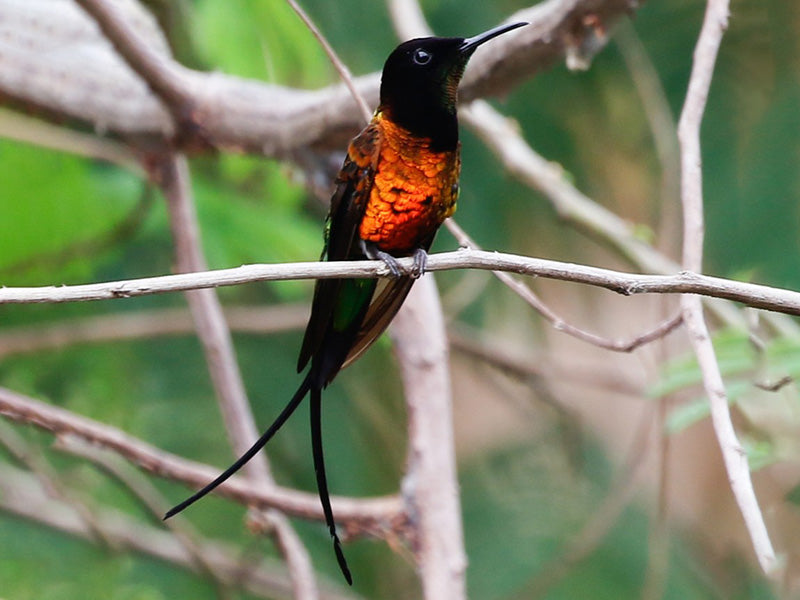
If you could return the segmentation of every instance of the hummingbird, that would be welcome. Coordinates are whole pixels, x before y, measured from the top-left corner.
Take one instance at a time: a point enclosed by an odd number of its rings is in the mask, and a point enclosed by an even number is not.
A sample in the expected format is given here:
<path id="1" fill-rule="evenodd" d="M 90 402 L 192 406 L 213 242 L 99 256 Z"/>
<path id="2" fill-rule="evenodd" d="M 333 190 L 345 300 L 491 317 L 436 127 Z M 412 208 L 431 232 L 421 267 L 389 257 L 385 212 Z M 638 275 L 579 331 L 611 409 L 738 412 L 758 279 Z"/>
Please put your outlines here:
<path id="1" fill-rule="evenodd" d="M 376 340 L 394 318 L 415 281 L 425 270 L 427 253 L 441 224 L 454 213 L 459 193 L 460 147 L 456 106 L 458 86 L 470 57 L 481 44 L 528 23 L 520 22 L 498 26 L 473 37 L 429 37 L 413 39 L 400 44 L 387 58 L 382 73 L 379 105 L 370 123 L 351 141 L 332 196 L 325 229 L 321 261 L 382 260 L 392 275 L 381 279 L 359 278 L 323 279 L 316 281 L 311 312 L 298 358 L 297 371 L 309 370 L 292 398 L 263 435 L 247 451 L 213 481 L 165 514 L 165 519 L 175 515 L 219 486 L 261 450 L 309 395 L 312 451 L 318 492 L 337 561 L 346 581 L 352 586 L 352 577 L 342 550 L 330 502 L 323 453 L 321 423 L 321 393 L 341 369 L 352 363 Z M 396 259 L 410 256 L 414 258 L 412 272 L 404 275 Z"/>

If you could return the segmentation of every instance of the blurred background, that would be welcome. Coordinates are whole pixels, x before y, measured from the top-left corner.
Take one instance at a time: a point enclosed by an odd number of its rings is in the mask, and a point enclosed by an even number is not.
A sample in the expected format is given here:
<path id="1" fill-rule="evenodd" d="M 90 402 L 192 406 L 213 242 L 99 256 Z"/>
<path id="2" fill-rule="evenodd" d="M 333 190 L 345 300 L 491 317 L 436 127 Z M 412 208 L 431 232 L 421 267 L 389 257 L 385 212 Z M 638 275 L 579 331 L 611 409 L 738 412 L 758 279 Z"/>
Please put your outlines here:
<path id="1" fill-rule="evenodd" d="M 631 353 L 610 352 L 559 332 L 487 272 L 455 271 L 436 275 L 451 336 L 457 446 L 471 598 L 487 600 L 606 598 L 759 599 L 800 597 L 800 406 L 794 377 L 800 372 L 800 329 L 795 322 L 737 308 L 739 324 L 711 316 L 717 350 L 768 527 L 786 566 L 783 582 L 769 584 L 760 575 L 713 438 L 697 370 L 682 329 Z M 635 236 L 678 261 L 681 229 L 674 135 L 704 9 L 701 1 L 648 2 L 609 33 L 612 38 L 587 71 L 569 71 L 562 61 L 491 104 L 516 120 L 532 148 L 563 169 L 563 177 L 597 203 L 634 225 Z M 734 0 L 702 128 L 707 273 L 800 290 L 800 217 L 800 4 L 778 0 Z M 123 325 L 189 321 L 183 296 L 176 294 L 120 301 L 0 307 L 0 385 L 122 429 L 168 451 L 220 467 L 232 458 L 199 343 L 190 331 L 149 331 L 120 340 Z M 163 198 L 141 178 L 109 164 L 0 139 L 0 284 L 10 286 L 82 283 L 164 274 L 172 269 L 173 251 Z M 328 190 L 318 193 L 301 167 L 257 157 L 221 153 L 192 159 L 191 168 L 205 251 L 212 269 L 257 262 L 309 261 L 319 257 Z M 225 587 L 158 558 L 75 537 L 15 514 L 5 506 L 0 515 L 0 597 L 17 600 L 212 598 L 264 597 Z M 178 60 L 186 66 L 312 89 L 338 80 L 316 41 L 286 4 L 273 0 L 150 0 Z M 470 130 L 462 125 L 463 169 L 457 222 L 487 249 L 628 270 L 641 268 L 600 231 L 558 215 L 551 201 L 513 177 Z M 325 402 L 327 474 L 333 494 L 359 497 L 397 492 L 407 450 L 402 388 L 387 337 L 331 385 Z M 238 358 L 259 424 L 269 423 L 300 382 L 294 368 L 313 282 L 258 283 L 218 291 L 232 318 Z M 159 527 L 118 481 L 91 463 L 51 448 L 52 436 L 0 420 L 0 504 L 28 468 L 20 455 L 48 463 L 56 481 L 93 512 L 112 508 Z M 574 284 L 534 280 L 534 290 L 567 322 L 613 340 L 630 340 L 676 313 L 677 297 L 624 297 Z M 303 0 L 304 7 L 355 75 L 377 71 L 398 41 L 384 2 Z M 377 540 L 356 540 L 345 548 L 358 581 L 349 598 L 419 598 L 419 584 L 409 558 Z M 243 557 L 278 556 L 270 542 L 245 530 L 242 506 L 211 497 L 189 515 L 200 536 L 232 544 Z M 466 36 L 485 30 L 529 4 L 514 0 L 487 3 L 428 0 L 421 4 L 436 34 Z M 275 478 L 283 485 L 315 490 L 306 422 L 300 415 L 268 447 Z M 338 586 L 338 574 L 324 526 L 293 520 L 319 571 Z M 185 497 L 184 487 L 143 476 L 172 503 Z M 453 250 L 459 243 L 443 228 L 434 250 Z"/>

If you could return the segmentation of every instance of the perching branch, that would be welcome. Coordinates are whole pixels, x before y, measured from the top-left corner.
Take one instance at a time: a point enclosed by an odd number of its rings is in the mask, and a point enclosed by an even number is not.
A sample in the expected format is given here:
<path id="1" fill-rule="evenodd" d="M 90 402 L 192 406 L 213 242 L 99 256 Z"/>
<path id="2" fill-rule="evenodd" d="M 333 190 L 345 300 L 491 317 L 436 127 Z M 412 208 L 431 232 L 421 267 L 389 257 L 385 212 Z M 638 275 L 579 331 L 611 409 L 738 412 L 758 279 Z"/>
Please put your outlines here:
<path id="1" fill-rule="evenodd" d="M 748 306 L 793 315 L 800 315 L 800 292 L 684 271 L 673 275 L 654 275 L 629 273 L 596 267 L 495 252 L 461 249 L 457 251 L 430 255 L 425 268 L 429 271 L 440 271 L 466 268 L 501 271 L 585 284 L 607 289 L 625 296 L 648 293 L 673 294 L 695 294 L 740 302 Z M 23 303 L 51 303 L 108 300 L 265 281 L 354 277 L 390 277 L 388 269 L 381 261 L 308 262 L 246 265 L 234 268 L 82 285 L 0 288 L 0 304 Z M 405 273 L 410 273 L 413 268 L 413 258 L 400 258 L 398 263 Z"/>

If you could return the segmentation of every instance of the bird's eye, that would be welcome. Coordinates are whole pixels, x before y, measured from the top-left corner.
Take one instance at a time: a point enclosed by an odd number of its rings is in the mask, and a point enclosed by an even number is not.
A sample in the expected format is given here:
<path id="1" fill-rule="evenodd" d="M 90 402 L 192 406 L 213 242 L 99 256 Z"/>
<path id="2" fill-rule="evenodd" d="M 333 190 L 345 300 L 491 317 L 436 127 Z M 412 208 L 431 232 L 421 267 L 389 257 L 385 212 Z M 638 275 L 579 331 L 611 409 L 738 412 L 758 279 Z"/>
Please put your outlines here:
<path id="1" fill-rule="evenodd" d="M 415 64 L 420 65 L 425 65 L 429 63 L 432 58 L 432 54 L 423 49 L 419 48 L 414 51 L 413 56 L 413 60 Z"/>

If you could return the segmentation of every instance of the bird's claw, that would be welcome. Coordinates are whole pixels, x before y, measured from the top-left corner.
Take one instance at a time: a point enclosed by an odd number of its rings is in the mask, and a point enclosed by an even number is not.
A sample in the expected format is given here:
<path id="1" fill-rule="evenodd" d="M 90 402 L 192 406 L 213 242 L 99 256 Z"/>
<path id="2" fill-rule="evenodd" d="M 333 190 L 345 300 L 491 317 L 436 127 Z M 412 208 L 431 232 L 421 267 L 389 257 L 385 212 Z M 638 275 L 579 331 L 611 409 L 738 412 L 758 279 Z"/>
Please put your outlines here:
<path id="1" fill-rule="evenodd" d="M 415 280 L 425 274 L 428 256 L 427 252 L 422 248 L 417 248 L 414 252 L 413 256 L 414 260 L 414 264 L 411 275 Z"/>
<path id="2" fill-rule="evenodd" d="M 384 263 L 391 273 L 392 277 L 398 278 L 404 275 L 397 259 L 388 253 L 381 250 L 371 243 L 361 239 L 361 248 L 365 256 L 373 260 L 380 260 Z M 417 248 L 413 254 L 413 266 L 409 274 L 410 277 L 417 279 L 425 274 L 428 256 L 427 252 L 422 248 Z"/>
<path id="3" fill-rule="evenodd" d="M 389 270 L 393 278 L 398 278 L 402 276 L 401 268 L 396 258 L 389 254 L 379 249 L 372 243 L 362 240 L 361 239 L 360 245 L 364 255 L 373 260 L 381 260 Z"/>
<path id="4" fill-rule="evenodd" d="M 399 278 L 403 275 L 399 264 L 396 258 L 389 254 L 385 252 L 378 250 L 376 258 L 382 261 L 390 271 L 393 278 Z"/>

